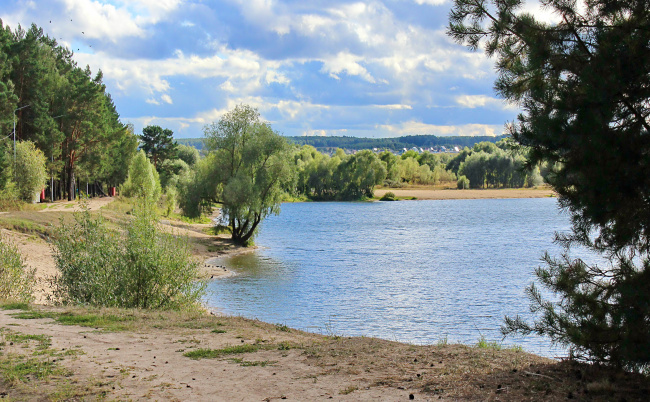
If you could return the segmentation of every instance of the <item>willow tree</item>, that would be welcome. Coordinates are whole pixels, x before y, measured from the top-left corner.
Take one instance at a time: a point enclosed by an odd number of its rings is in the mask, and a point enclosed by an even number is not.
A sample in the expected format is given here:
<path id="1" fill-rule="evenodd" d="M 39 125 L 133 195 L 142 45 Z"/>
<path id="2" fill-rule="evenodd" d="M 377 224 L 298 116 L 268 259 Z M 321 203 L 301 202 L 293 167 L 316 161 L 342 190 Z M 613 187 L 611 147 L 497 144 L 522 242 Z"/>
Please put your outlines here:
<path id="1" fill-rule="evenodd" d="M 252 239 L 261 221 L 269 215 L 278 213 L 285 185 L 292 178 L 291 157 L 290 148 L 286 140 L 271 128 L 269 124 L 262 121 L 257 110 L 247 105 L 239 105 L 227 113 L 218 122 L 205 126 L 204 131 L 206 144 L 212 155 L 207 159 L 211 164 L 212 175 L 206 176 L 211 182 L 211 196 L 214 200 L 223 204 L 222 213 L 232 231 L 233 240 L 242 244 L 248 244 Z"/>
<path id="2" fill-rule="evenodd" d="M 547 265 L 536 272 L 542 284 L 558 295 L 557 302 L 547 302 L 533 285 L 528 290 L 533 310 L 541 314 L 537 322 L 529 324 L 518 318 L 507 320 L 505 332 L 537 333 L 569 346 L 577 357 L 639 369 L 650 366 L 650 76 L 650 3 L 646 0 L 606 1 L 545 0 L 541 3 L 554 14 L 556 23 L 543 22 L 521 10 L 524 2 L 520 0 L 456 0 L 450 15 L 449 35 L 474 50 L 484 49 L 488 56 L 495 57 L 498 77 L 494 87 L 499 95 L 521 107 L 524 111 L 510 128 L 512 136 L 521 144 L 530 148 L 530 163 L 546 161 L 554 168 L 548 179 L 559 196 L 560 205 L 571 214 L 572 232 L 556 238 L 564 246 L 580 245 L 602 254 L 609 262 L 600 266 L 573 259 L 567 254 L 558 259 L 546 257 Z"/>

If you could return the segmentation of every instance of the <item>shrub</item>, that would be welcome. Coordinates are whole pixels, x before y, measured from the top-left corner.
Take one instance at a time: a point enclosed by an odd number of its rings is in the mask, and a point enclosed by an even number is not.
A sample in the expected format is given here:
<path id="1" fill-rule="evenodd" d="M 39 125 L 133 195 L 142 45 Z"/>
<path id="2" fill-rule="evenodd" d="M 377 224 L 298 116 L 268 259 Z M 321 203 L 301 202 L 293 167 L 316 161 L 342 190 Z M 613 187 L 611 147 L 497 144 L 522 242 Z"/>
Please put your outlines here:
<path id="1" fill-rule="evenodd" d="M 466 176 L 462 175 L 458 178 L 457 184 L 457 188 L 460 189 L 468 189 L 470 186 L 470 182 L 468 178 Z"/>
<path id="2" fill-rule="evenodd" d="M 388 191 L 390 192 L 386 192 L 380 199 L 380 201 L 397 201 L 397 199 L 396 195 L 392 192 Z"/>
<path id="3" fill-rule="evenodd" d="M 163 206 L 164 204 L 164 212 L 165 216 L 169 217 L 175 210 L 177 206 L 177 192 L 175 187 L 168 187 L 165 193 L 164 201 Z"/>
<path id="4" fill-rule="evenodd" d="M 0 236 L 0 300 L 24 302 L 30 302 L 34 299 L 32 293 L 35 281 L 34 278 L 34 271 L 27 268 L 15 245 L 8 242 Z"/>
<path id="5" fill-rule="evenodd" d="M 46 159 L 43 152 L 35 147 L 34 143 L 30 141 L 16 142 L 16 152 L 15 175 L 20 180 L 16 180 L 16 185 L 19 197 L 23 200 L 29 202 L 33 201 L 40 191 L 45 185 L 47 178 L 45 166 L 46 164 Z"/>
<path id="6" fill-rule="evenodd" d="M 205 283 L 195 281 L 198 274 L 198 262 L 192 261 L 188 240 L 161 232 L 153 207 L 141 200 L 133 209 L 133 219 L 124 224 L 124 234 L 109 229 L 101 216 L 93 217 L 87 210 L 75 214 L 75 221 L 72 225 L 60 224 L 55 239 L 55 261 L 61 274 L 57 281 L 57 295 L 63 303 L 78 303 L 98 306 L 173 309 L 189 308 L 197 304 L 205 291 Z"/>

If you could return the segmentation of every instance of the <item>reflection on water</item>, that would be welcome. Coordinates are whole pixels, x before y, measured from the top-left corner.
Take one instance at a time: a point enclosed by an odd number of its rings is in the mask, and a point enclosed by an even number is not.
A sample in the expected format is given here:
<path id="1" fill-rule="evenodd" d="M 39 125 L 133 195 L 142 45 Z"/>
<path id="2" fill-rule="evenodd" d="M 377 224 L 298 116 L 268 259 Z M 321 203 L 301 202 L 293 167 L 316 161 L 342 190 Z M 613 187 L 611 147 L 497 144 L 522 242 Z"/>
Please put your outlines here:
<path id="1" fill-rule="evenodd" d="M 300 203 L 283 205 L 281 216 L 267 218 L 255 243 L 262 248 L 256 252 L 217 261 L 239 275 L 211 281 L 208 303 L 229 314 L 240 315 L 311 331 L 344 335 L 364 335 L 415 343 L 434 343 L 446 337 L 450 342 L 475 343 L 482 335 L 491 340 L 501 340 L 499 328 L 505 315 L 528 315 L 528 303 L 523 290 L 534 278 L 534 271 L 544 250 L 558 251 L 552 243 L 553 232 L 569 230 L 568 217 L 558 214 L 555 199 L 521 199 L 517 200 L 457 200 L 380 203 Z M 532 352 L 549 356 L 559 355 L 545 340 L 529 337 L 525 339 L 507 339 L 505 343 L 517 343 Z"/>

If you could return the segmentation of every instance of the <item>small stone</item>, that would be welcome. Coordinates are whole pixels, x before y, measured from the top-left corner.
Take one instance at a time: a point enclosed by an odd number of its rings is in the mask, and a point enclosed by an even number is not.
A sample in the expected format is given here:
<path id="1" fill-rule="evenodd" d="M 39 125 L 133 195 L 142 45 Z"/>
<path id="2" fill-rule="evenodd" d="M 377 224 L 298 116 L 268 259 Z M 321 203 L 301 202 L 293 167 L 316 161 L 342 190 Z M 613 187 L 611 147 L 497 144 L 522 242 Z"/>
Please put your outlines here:
<path id="1" fill-rule="evenodd" d="M 414 400 L 415 399 L 414 394 L 409 394 L 409 400 Z"/>

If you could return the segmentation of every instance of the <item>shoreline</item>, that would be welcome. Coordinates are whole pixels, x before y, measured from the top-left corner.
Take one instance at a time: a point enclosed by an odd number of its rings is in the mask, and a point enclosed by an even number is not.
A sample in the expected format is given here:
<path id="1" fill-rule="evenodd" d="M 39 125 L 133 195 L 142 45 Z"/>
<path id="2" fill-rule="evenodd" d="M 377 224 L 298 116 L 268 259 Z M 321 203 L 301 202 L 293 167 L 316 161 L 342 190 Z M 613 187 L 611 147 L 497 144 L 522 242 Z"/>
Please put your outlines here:
<path id="1" fill-rule="evenodd" d="M 399 198 L 409 199 L 414 197 L 418 200 L 451 200 L 474 199 L 512 199 L 557 197 L 555 193 L 550 187 L 534 188 L 500 189 L 466 189 L 462 190 L 456 189 L 442 189 L 427 187 L 387 188 L 382 187 L 375 190 L 374 194 L 376 198 L 380 198 L 388 192 L 392 192 Z"/>

